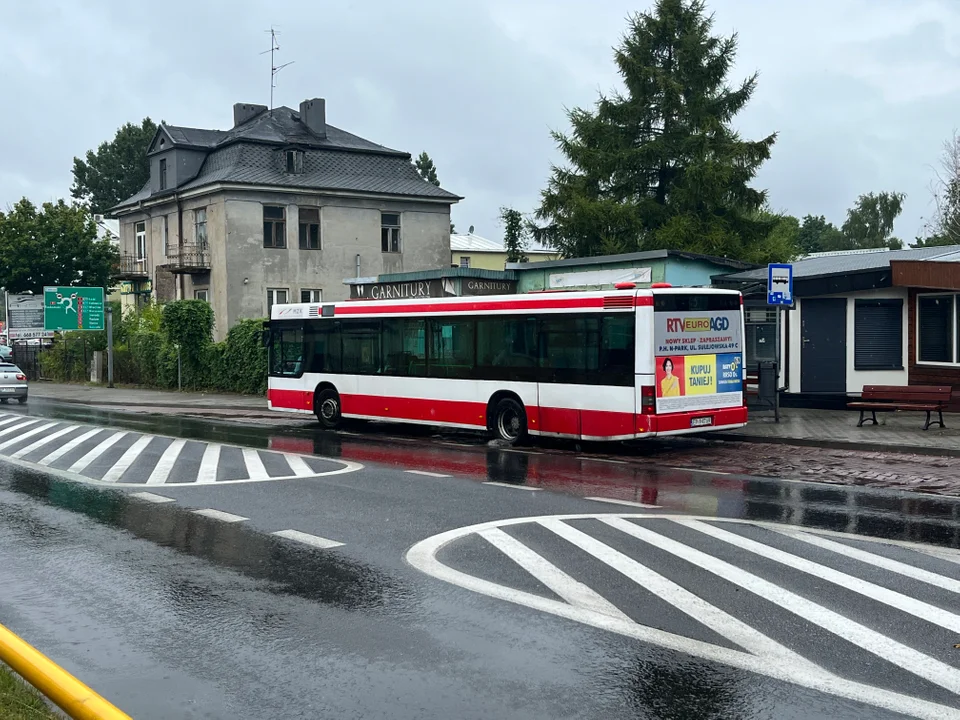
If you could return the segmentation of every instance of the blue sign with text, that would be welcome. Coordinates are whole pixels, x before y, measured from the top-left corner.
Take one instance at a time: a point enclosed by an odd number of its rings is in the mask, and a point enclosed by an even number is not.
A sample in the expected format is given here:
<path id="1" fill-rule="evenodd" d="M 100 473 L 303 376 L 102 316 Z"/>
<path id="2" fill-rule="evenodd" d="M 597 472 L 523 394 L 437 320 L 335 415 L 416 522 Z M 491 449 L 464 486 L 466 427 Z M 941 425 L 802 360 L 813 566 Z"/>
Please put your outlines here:
<path id="1" fill-rule="evenodd" d="M 789 264 L 768 264 L 768 273 L 767 303 L 771 305 L 793 305 L 793 266 Z"/>

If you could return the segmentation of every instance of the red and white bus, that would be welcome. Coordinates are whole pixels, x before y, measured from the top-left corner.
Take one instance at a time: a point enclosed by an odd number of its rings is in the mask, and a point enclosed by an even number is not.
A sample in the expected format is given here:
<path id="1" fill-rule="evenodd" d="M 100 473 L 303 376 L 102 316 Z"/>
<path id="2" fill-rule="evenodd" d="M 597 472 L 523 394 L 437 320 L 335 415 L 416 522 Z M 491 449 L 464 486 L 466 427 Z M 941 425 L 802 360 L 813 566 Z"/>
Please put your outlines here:
<path id="1" fill-rule="evenodd" d="M 600 441 L 634 439 L 743 427 L 747 420 L 743 382 L 743 312 L 740 292 L 714 289 L 656 287 L 648 290 L 626 285 L 610 291 L 533 293 L 524 295 L 349 301 L 337 303 L 273 305 L 269 325 L 269 407 L 276 410 L 315 414 L 323 427 L 336 429 L 343 417 L 486 430 L 506 441 L 517 441 L 527 434 Z"/>

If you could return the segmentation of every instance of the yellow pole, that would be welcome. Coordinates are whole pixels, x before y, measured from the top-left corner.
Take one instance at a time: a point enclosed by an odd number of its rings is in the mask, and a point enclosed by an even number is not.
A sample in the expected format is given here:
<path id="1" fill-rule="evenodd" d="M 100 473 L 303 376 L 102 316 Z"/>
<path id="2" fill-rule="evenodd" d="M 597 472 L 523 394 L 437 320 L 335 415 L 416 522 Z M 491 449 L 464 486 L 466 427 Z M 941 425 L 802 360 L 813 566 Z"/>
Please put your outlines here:
<path id="1" fill-rule="evenodd" d="M 0 659 L 66 713 L 72 720 L 131 720 L 131 718 L 42 654 L 4 626 L 0 625 Z"/>

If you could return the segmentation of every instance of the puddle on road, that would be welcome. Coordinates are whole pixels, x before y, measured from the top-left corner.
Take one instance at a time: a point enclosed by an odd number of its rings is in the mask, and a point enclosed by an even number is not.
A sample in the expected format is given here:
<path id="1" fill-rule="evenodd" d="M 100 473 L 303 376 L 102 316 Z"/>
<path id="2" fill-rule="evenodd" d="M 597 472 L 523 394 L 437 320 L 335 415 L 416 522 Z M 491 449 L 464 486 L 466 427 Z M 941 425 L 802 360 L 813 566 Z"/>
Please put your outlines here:
<path id="1" fill-rule="evenodd" d="M 123 530 L 138 538 L 235 570 L 250 578 L 268 582 L 272 592 L 291 595 L 348 610 L 375 610 L 404 603 L 412 592 L 395 579 L 364 564 L 330 553 L 319 553 L 239 524 L 225 523 L 193 513 L 177 505 L 157 505 L 138 500 L 120 491 L 101 488 L 5 466 L 0 468 L 0 487 L 88 517 L 102 524 Z M 0 504 L 0 522 L 17 530 L 18 523 L 16 510 Z M 43 531 L 42 526 L 31 523 L 17 531 L 29 537 Z M 196 592 L 198 599 L 205 591 L 200 587 Z"/>

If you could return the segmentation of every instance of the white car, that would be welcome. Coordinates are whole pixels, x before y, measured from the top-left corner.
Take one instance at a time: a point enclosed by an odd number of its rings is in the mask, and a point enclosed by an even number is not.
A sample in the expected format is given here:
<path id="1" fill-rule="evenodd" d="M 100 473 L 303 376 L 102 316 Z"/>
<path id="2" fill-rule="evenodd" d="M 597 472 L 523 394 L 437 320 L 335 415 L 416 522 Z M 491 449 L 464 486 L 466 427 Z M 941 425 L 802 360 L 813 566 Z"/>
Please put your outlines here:
<path id="1" fill-rule="evenodd" d="M 13 352 L 13 348 L 7 345 L 0 343 L 0 360 L 12 360 Z"/>
<path id="2" fill-rule="evenodd" d="M 17 399 L 20 404 L 26 404 L 28 397 L 28 383 L 27 378 L 20 368 L 9 362 L 0 362 L 0 403 L 6 404 L 11 399 Z"/>

